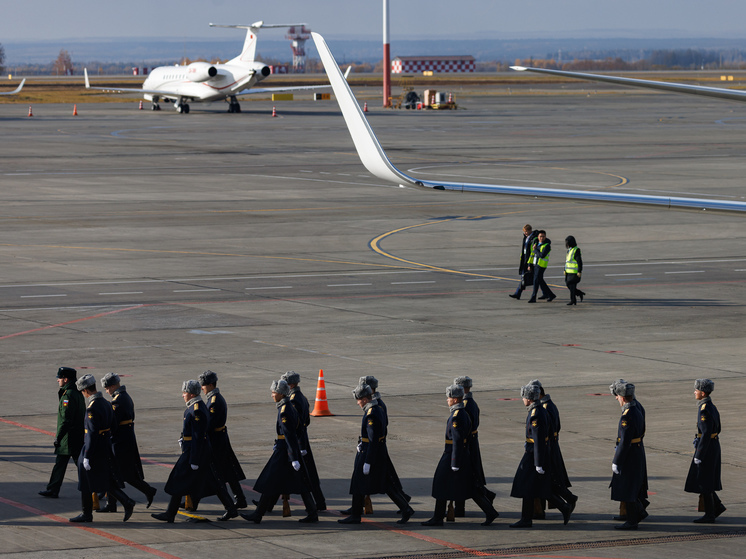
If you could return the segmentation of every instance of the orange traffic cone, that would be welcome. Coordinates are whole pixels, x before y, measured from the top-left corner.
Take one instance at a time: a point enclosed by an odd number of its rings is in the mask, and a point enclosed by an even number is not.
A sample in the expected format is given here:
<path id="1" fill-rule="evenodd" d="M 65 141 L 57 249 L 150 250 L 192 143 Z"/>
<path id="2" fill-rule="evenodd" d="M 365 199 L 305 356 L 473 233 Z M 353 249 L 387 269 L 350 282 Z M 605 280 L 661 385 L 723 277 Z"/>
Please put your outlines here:
<path id="1" fill-rule="evenodd" d="M 368 108 L 367 103 L 366 101 L 364 104 L 363 112 L 368 112 Z"/>
<path id="2" fill-rule="evenodd" d="M 277 116 L 276 110 L 276 107 L 273 106 L 272 115 L 270 116 L 275 117 Z"/>
<path id="3" fill-rule="evenodd" d="M 28 117 L 32 117 L 33 115 L 32 111 L 32 107 L 31 105 L 29 106 Z"/>
<path id="4" fill-rule="evenodd" d="M 74 104 L 73 116 L 77 116 L 78 114 L 77 110 L 77 106 L 78 105 Z"/>
<path id="5" fill-rule="evenodd" d="M 139 110 L 143 110 L 143 102 L 141 99 L 139 102 Z"/>
<path id="6" fill-rule="evenodd" d="M 450 93 L 449 92 L 448 103 L 453 103 L 453 95 L 454 94 Z"/>
<path id="7" fill-rule="evenodd" d="M 320 368 L 319 374 L 316 395 L 315 404 L 313 410 L 310 414 L 312 416 L 333 416 L 329 409 L 327 399 L 323 370 Z"/>

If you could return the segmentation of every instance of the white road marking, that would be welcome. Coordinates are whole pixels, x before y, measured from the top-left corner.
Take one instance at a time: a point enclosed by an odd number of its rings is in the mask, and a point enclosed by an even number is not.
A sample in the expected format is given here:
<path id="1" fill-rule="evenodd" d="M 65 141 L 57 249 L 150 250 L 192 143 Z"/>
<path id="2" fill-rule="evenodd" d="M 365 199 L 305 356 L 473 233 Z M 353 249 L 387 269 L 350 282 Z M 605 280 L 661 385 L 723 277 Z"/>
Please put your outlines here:
<path id="1" fill-rule="evenodd" d="M 19 297 L 24 298 L 40 298 L 59 297 L 64 297 L 68 295 L 66 294 L 48 294 L 46 295 L 22 295 Z"/>
<path id="2" fill-rule="evenodd" d="M 434 281 L 414 281 L 410 282 L 391 282 L 391 285 L 399 285 L 420 284 L 433 283 L 437 283 Z"/>
<path id="3" fill-rule="evenodd" d="M 294 286 L 264 286 L 266 287 L 261 287 L 245 288 L 245 290 L 250 290 L 269 289 L 289 289 L 293 287 Z"/>
<path id="4" fill-rule="evenodd" d="M 219 289 L 209 288 L 211 289 L 189 289 L 173 290 L 174 293 L 191 292 L 197 292 L 218 291 L 222 291 Z"/>
<path id="5" fill-rule="evenodd" d="M 130 292 L 107 292 L 99 293 L 99 295 L 122 295 L 139 294 L 143 294 L 143 292 L 141 291 L 132 291 Z"/>
<path id="6" fill-rule="evenodd" d="M 666 274 L 680 274 L 699 273 L 703 273 L 706 271 L 702 270 L 697 270 L 699 271 L 673 271 L 663 272 Z"/>
<path id="7" fill-rule="evenodd" d="M 348 284 L 327 284 L 327 287 L 342 287 L 361 286 L 370 286 L 373 284 L 371 283 L 352 283 Z"/>
<path id="8" fill-rule="evenodd" d="M 618 274 L 605 274 L 606 277 L 625 276 L 639 276 L 643 274 L 641 273 L 620 273 Z"/>

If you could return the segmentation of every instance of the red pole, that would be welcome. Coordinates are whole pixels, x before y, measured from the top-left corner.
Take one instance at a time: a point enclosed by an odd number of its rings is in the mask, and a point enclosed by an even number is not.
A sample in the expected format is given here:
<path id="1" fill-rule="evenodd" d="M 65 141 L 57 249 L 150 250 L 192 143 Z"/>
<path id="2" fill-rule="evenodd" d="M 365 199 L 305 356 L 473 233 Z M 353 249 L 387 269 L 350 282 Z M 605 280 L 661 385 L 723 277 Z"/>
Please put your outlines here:
<path id="1" fill-rule="evenodd" d="M 383 107 L 390 107 L 391 87 L 391 68 L 390 51 L 389 28 L 389 19 L 388 0 L 383 0 Z"/>

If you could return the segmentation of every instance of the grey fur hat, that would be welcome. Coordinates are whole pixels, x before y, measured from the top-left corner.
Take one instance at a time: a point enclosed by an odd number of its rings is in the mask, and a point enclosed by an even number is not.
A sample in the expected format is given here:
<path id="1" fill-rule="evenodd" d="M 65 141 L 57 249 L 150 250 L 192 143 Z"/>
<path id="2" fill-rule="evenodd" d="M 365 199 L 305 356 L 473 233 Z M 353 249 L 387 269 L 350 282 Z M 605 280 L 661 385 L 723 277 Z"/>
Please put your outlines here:
<path id="1" fill-rule="evenodd" d="M 212 385 L 217 385 L 218 377 L 216 373 L 210 370 L 201 373 L 198 379 L 201 386 Z"/>
<path id="2" fill-rule="evenodd" d="M 359 382 L 360 385 L 366 384 L 370 386 L 373 392 L 377 391 L 378 385 L 378 380 L 372 375 L 360 377 Z"/>
<path id="3" fill-rule="evenodd" d="M 120 384 L 120 377 L 115 373 L 109 371 L 101 380 L 101 384 L 103 388 Z"/>
<path id="4" fill-rule="evenodd" d="M 96 381 L 92 374 L 86 374 L 78 379 L 76 382 L 76 387 L 79 392 L 92 387 L 95 387 Z"/>
<path id="5" fill-rule="evenodd" d="M 463 398 L 464 394 L 464 389 L 461 385 L 453 384 L 446 389 L 446 398 Z"/>
<path id="6" fill-rule="evenodd" d="M 531 380 L 528 384 L 535 385 L 542 387 L 542 383 L 537 379 L 533 379 L 535 380 Z"/>
<path id="7" fill-rule="evenodd" d="M 359 400 L 368 397 L 372 397 L 373 391 L 370 385 L 362 383 L 355 388 L 352 393 L 356 400 Z"/>
<path id="8" fill-rule="evenodd" d="M 270 388 L 272 393 L 273 392 L 280 394 L 287 397 L 290 393 L 290 388 L 288 384 L 285 380 L 281 379 L 273 381 Z"/>
<path id="9" fill-rule="evenodd" d="M 709 379 L 696 379 L 694 385 L 695 389 L 704 392 L 708 394 L 714 390 L 714 382 Z"/>
<path id="10" fill-rule="evenodd" d="M 620 395 L 624 395 L 624 386 L 628 382 L 622 379 L 616 379 L 609 387 L 610 394 L 614 396 Z"/>
<path id="11" fill-rule="evenodd" d="M 470 388 L 473 386 L 473 382 L 471 378 L 468 376 L 462 376 L 454 379 L 453 384 L 461 386 L 465 388 Z"/>
<path id="12" fill-rule="evenodd" d="M 183 382 L 182 387 L 182 393 L 186 393 L 194 395 L 199 395 L 201 391 L 200 383 L 196 380 L 188 380 Z"/>
<path id="13" fill-rule="evenodd" d="M 281 380 L 285 380 L 289 385 L 292 384 L 297 385 L 300 381 L 300 375 L 294 371 L 288 371 L 281 376 Z"/>
<path id="14" fill-rule="evenodd" d="M 540 400 L 541 396 L 541 388 L 539 385 L 531 384 L 529 383 L 521 388 L 521 397 L 532 401 L 536 401 Z"/>

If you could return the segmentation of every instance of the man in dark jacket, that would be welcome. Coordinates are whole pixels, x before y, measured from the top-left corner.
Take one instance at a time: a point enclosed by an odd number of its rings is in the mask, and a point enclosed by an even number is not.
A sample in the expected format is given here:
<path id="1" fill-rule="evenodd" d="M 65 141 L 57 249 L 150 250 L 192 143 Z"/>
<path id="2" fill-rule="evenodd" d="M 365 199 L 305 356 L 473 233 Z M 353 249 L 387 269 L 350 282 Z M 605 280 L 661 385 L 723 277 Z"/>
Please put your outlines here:
<path id="1" fill-rule="evenodd" d="M 146 496 L 148 509 L 157 491 L 154 487 L 150 486 L 145 480 L 134 429 L 135 412 L 133 400 L 126 391 L 126 387 L 121 384 L 120 378 L 117 374 L 109 372 L 101 380 L 102 387 L 113 398 L 111 403 L 114 415 L 114 422 L 112 426 L 112 448 L 121 480 L 136 488 Z M 116 499 L 112 494 L 108 494 L 108 502 L 106 506 L 98 510 L 98 512 L 116 512 Z"/>
<path id="2" fill-rule="evenodd" d="M 486 520 L 481 524 L 488 527 L 499 515 L 485 495 L 479 482 L 474 476 L 469 449 L 472 428 L 471 419 L 465 410 L 463 401 L 464 389 L 457 385 L 450 385 L 445 392 L 450 413 L 446 426 L 444 450 L 435 471 L 432 487 L 432 495 L 436 500 L 435 510 L 431 519 L 420 524 L 424 526 L 442 526 L 448 500 L 457 501 L 473 499 L 486 515 Z"/>
<path id="3" fill-rule="evenodd" d="M 645 432 L 645 418 L 635 399 L 635 385 L 627 382 L 614 384 L 613 392 L 623 411 L 619 421 L 617 440 L 614 456 L 612 462 L 611 499 L 625 503 L 626 519 L 625 524 L 614 526 L 618 530 L 635 530 L 641 520 L 648 516 L 641 499 L 642 490 L 646 483 L 647 477 L 646 461 L 643 440 Z"/>
<path id="4" fill-rule="evenodd" d="M 227 483 L 233 493 L 236 508 L 241 509 L 247 507 L 247 502 L 241 486 L 240 481 L 246 479 L 245 475 L 231 445 L 227 430 L 227 404 L 217 385 L 218 379 L 217 374 L 209 370 L 198 376 L 201 387 L 206 396 L 209 422 L 208 437 L 211 446 L 213 462 L 217 470 L 217 474 L 221 481 Z"/>
<path id="5" fill-rule="evenodd" d="M 548 266 L 549 256 L 551 249 L 551 241 L 546 236 L 546 231 L 539 230 L 533 246 L 533 261 L 531 265 L 533 272 L 534 279 L 532 295 L 528 302 L 531 303 L 536 303 L 538 290 L 541 289 L 542 293 L 540 299 L 545 299 L 549 303 L 557 297 L 545 282 L 544 278 L 544 274 Z"/>
<path id="6" fill-rule="evenodd" d="M 685 492 L 699 493 L 705 514 L 692 522 L 699 523 L 714 523 L 716 518 L 726 510 L 715 491 L 722 490 L 721 477 L 721 451 L 719 439 L 719 434 L 721 430 L 720 415 L 710 396 L 714 388 L 714 382 L 709 379 L 696 379 L 694 395 L 698 402 L 697 427 L 697 433 L 694 439 L 695 451 L 685 484 Z"/>
<path id="7" fill-rule="evenodd" d="M 293 494 L 300 494 L 308 515 L 298 521 L 305 523 L 318 523 L 318 515 L 307 478 L 302 474 L 302 458 L 297 433 L 300 420 L 296 410 L 290 403 L 290 389 L 286 381 L 280 380 L 270 384 L 271 395 L 277 406 L 276 432 L 277 436 L 274 443 L 273 452 L 267 463 L 254 484 L 254 490 L 262 495 L 254 513 L 240 513 L 245 520 L 259 524 L 263 516 L 278 499 L 280 495 Z"/>
<path id="8" fill-rule="evenodd" d="M 518 286 L 515 292 L 509 295 L 511 298 L 520 299 L 522 292 L 529 286 L 533 285 L 533 272 L 532 268 L 533 244 L 539 231 L 533 231 L 531 224 L 526 224 L 523 228 L 523 237 L 521 245 L 521 253 L 518 272 L 521 278 Z"/>
<path id="9" fill-rule="evenodd" d="M 565 267 L 565 282 L 570 292 L 570 302 L 566 305 L 576 305 L 578 296 L 582 303 L 585 292 L 581 291 L 577 286 L 581 279 L 583 264 L 581 252 L 574 237 L 569 235 L 565 240 L 565 245 L 567 249 Z"/>
<path id="10" fill-rule="evenodd" d="M 541 388 L 535 384 L 529 384 L 521 388 L 521 396 L 527 409 L 525 433 L 524 453 L 513 480 L 511 496 L 522 499 L 521 517 L 519 521 L 509 526 L 513 528 L 527 528 L 532 527 L 535 499 L 544 499 L 559 510 L 563 516 L 564 525 L 568 523 L 571 512 L 570 506 L 557 496 L 552 487 L 552 462 L 549 444 L 551 424 L 548 413 L 541 405 Z"/>
<path id="11" fill-rule="evenodd" d="M 77 488 L 81 491 L 82 513 L 76 517 L 68 519 L 71 523 L 92 523 L 93 493 L 109 493 L 122 503 L 125 512 L 123 521 L 127 521 L 133 513 L 135 502 L 123 492 L 123 484 L 119 478 L 113 454 L 111 442 L 111 428 L 114 421 L 114 414 L 111 406 L 104 398 L 101 392 L 96 390 L 96 380 L 90 373 L 77 380 L 76 386 L 86 399 L 86 410 L 84 424 L 84 444 L 79 456 L 78 465 L 79 484 Z"/>
<path id="12" fill-rule="evenodd" d="M 182 396 L 186 405 L 183 417 L 183 427 L 179 442 L 182 452 L 170 473 L 164 491 L 171 496 L 166 512 L 160 513 L 152 513 L 152 517 L 158 520 L 173 523 L 183 495 L 192 495 L 198 498 L 216 494 L 227 511 L 218 520 L 228 520 L 238 516 L 238 512 L 223 483 L 217 476 L 211 453 L 210 443 L 207 434 L 208 426 L 208 417 L 205 406 L 200 396 L 200 383 L 195 380 L 187 380 L 182 385 Z"/>
<path id="13" fill-rule="evenodd" d="M 389 470 L 390 459 L 386 443 L 386 420 L 383 409 L 373 397 L 373 390 L 368 384 L 360 384 L 352 393 L 363 412 L 361 429 L 349 492 L 352 496 L 351 515 L 337 522 L 344 524 L 360 524 L 362 515 L 365 496 L 382 493 L 386 493 L 402 512 L 402 518 L 396 522 L 404 525 L 414 513 L 414 510 L 410 507 L 403 492 L 392 485 Z"/>
<path id="14" fill-rule="evenodd" d="M 56 434 L 53 444 L 56 458 L 49 482 L 45 490 L 39 491 L 39 495 L 51 498 L 57 498 L 63 481 L 68 462 L 72 459 L 76 464 L 83 444 L 84 430 L 85 406 L 84 398 L 75 386 L 78 371 L 69 367 L 60 367 L 57 372 L 57 380 L 59 388 L 58 394 L 59 402 Z"/>

